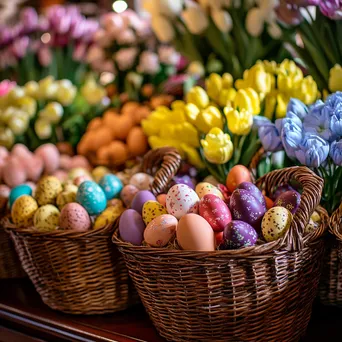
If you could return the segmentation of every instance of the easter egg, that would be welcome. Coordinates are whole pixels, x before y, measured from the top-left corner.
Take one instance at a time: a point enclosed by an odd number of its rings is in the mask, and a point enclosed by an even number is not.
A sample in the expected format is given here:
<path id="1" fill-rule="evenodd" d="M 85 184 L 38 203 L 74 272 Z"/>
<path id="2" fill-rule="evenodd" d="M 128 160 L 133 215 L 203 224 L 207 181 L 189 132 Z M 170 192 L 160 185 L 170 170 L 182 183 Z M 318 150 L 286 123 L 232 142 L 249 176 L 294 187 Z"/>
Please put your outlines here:
<path id="1" fill-rule="evenodd" d="M 283 207 L 277 206 L 279 207 L 274 207 L 268 210 L 265 214 L 262 220 L 262 233 L 264 237 L 267 242 L 274 241 L 285 235 L 285 234 L 290 227 L 292 220 L 292 216 L 291 212 L 287 209 Z"/>
<path id="2" fill-rule="evenodd" d="M 8 200 L 11 190 L 7 185 L 1 184 L 0 187 L 0 211 L 4 210 L 6 208 Z"/>
<path id="3" fill-rule="evenodd" d="M 287 191 L 290 191 L 295 189 L 288 184 L 284 184 L 279 186 L 278 186 L 273 194 L 272 199 L 275 200 L 277 198 L 283 193 Z"/>
<path id="4" fill-rule="evenodd" d="M 245 222 L 238 220 L 233 220 L 224 228 L 223 237 L 223 242 L 220 249 L 235 249 L 254 246 L 258 238 L 258 234 L 252 226 Z"/>
<path id="5" fill-rule="evenodd" d="M 211 194 L 206 194 L 201 200 L 199 204 L 199 213 L 210 225 L 215 232 L 223 231 L 225 227 L 232 219 L 230 211 L 226 204 L 221 199 L 216 196 Z"/>
<path id="6" fill-rule="evenodd" d="M 44 144 L 39 147 L 35 150 L 35 155 L 40 157 L 43 159 L 44 165 L 44 169 L 46 173 L 50 174 L 57 170 L 60 164 L 60 154 L 56 146 L 52 144 L 48 143 L 50 144 Z"/>
<path id="7" fill-rule="evenodd" d="M 32 191 L 31 187 L 25 184 L 24 184 L 16 186 L 12 189 L 9 195 L 9 204 L 11 208 L 13 204 L 16 199 L 23 195 L 27 195 L 31 196 L 32 195 Z"/>
<path id="8" fill-rule="evenodd" d="M 306 225 L 305 229 L 305 233 L 307 234 L 312 232 L 316 229 L 317 229 L 319 225 L 316 221 L 315 223 L 311 217 L 309 221 L 310 222 Z"/>
<path id="9" fill-rule="evenodd" d="M 142 211 L 142 216 L 143 220 L 147 226 L 152 220 L 153 220 L 157 217 L 164 214 L 168 214 L 166 208 L 156 201 L 148 201 L 144 203 Z"/>
<path id="10" fill-rule="evenodd" d="M 80 204 L 85 208 L 89 215 L 97 215 L 101 213 L 106 207 L 106 198 L 105 194 L 102 189 L 99 185 L 92 181 L 85 181 L 79 186 L 76 197 L 76 201 Z"/>
<path id="11" fill-rule="evenodd" d="M 119 199 L 114 199 L 107 201 L 107 207 L 114 207 L 119 209 L 123 211 L 125 209 L 124 207 L 124 203 Z"/>
<path id="12" fill-rule="evenodd" d="M 168 195 L 164 194 L 159 194 L 157 197 L 157 201 L 162 205 L 165 207 L 166 207 L 166 196 Z"/>
<path id="13" fill-rule="evenodd" d="M 175 235 L 176 230 L 178 221 L 174 216 L 167 214 L 163 214 L 153 219 L 147 226 L 144 232 L 144 239 L 147 244 L 154 247 L 161 247 L 166 246 L 169 242 Z"/>
<path id="14" fill-rule="evenodd" d="M 25 168 L 21 161 L 16 157 L 10 156 L 4 165 L 2 169 L 2 176 L 4 181 L 8 186 L 13 187 L 17 186 L 25 182 L 27 178 L 27 176 Z"/>
<path id="15" fill-rule="evenodd" d="M 220 246 L 223 242 L 223 231 L 219 232 L 214 232 L 215 236 L 216 244 L 216 246 Z"/>
<path id="16" fill-rule="evenodd" d="M 179 220 L 176 232 L 177 240 L 178 244 L 183 250 L 204 251 L 214 251 L 216 248 L 216 242 L 215 235 L 213 230 L 207 221 L 202 217 L 196 214 L 189 213 L 191 214 L 186 214 Z"/>
<path id="17" fill-rule="evenodd" d="M 190 188 L 195 189 L 194 183 L 193 182 L 191 178 L 187 175 L 182 175 L 184 176 L 177 176 L 173 177 L 172 184 L 172 185 L 179 184 L 184 184 L 189 186 Z"/>
<path id="18" fill-rule="evenodd" d="M 55 171 L 52 175 L 59 179 L 61 182 L 65 182 L 68 178 L 68 173 L 66 171 L 62 170 L 59 170 Z"/>
<path id="19" fill-rule="evenodd" d="M 131 208 L 135 210 L 140 214 L 142 213 L 143 205 L 148 201 L 153 200 L 151 201 L 156 201 L 156 199 L 154 195 L 149 191 L 148 190 L 145 190 L 137 192 L 133 199 L 131 203 Z"/>
<path id="20" fill-rule="evenodd" d="M 104 176 L 103 176 L 99 182 L 100 187 L 101 187 L 105 194 L 107 199 L 108 200 L 119 197 L 120 193 L 123 188 L 123 184 L 119 178 L 112 174 L 108 174 Z"/>
<path id="21" fill-rule="evenodd" d="M 139 190 L 136 186 L 129 184 L 124 186 L 120 194 L 120 197 L 126 206 L 126 207 L 130 207 L 132 200 Z"/>
<path id="22" fill-rule="evenodd" d="M 272 199 L 267 196 L 264 196 L 265 201 L 267 210 L 271 208 L 272 208 L 274 203 Z"/>
<path id="23" fill-rule="evenodd" d="M 112 206 L 107 208 L 95 219 L 94 227 L 92 228 L 97 229 L 98 229 L 109 225 L 114 223 L 114 222 L 122 213 L 125 209 L 122 207 L 116 207 Z"/>
<path id="24" fill-rule="evenodd" d="M 63 170 L 67 170 L 71 169 L 71 157 L 68 155 L 61 155 L 60 158 L 60 168 Z"/>
<path id="25" fill-rule="evenodd" d="M 79 186 L 85 181 L 87 180 L 91 181 L 92 179 L 88 174 L 85 174 L 78 176 L 75 178 L 74 177 L 73 183 L 74 185 Z"/>
<path id="26" fill-rule="evenodd" d="M 224 199 L 223 195 L 217 187 L 209 183 L 202 182 L 197 184 L 195 190 L 197 194 L 200 199 L 206 195 L 208 194 L 212 194 L 220 198 L 220 199 Z"/>
<path id="27" fill-rule="evenodd" d="M 314 221 L 312 222 L 319 223 L 321 222 L 321 217 L 317 211 L 314 211 L 311 216 L 311 219 Z"/>
<path id="28" fill-rule="evenodd" d="M 95 181 L 98 182 L 99 182 L 102 177 L 110 173 L 110 170 L 106 167 L 102 166 L 98 166 L 92 170 L 92 175 Z"/>
<path id="29" fill-rule="evenodd" d="M 212 184 L 213 186 L 217 186 L 219 183 L 215 177 L 211 175 L 210 175 L 206 177 L 205 177 L 203 181 L 203 182 Z"/>
<path id="30" fill-rule="evenodd" d="M 176 184 L 170 188 L 167 194 L 166 199 L 166 207 L 169 214 L 174 215 L 178 220 L 183 216 L 188 213 L 197 213 L 198 210 L 199 198 L 195 191 L 186 185 L 182 184 Z"/>
<path id="31" fill-rule="evenodd" d="M 59 224 L 59 220 L 60 214 L 59 210 L 54 206 L 50 204 L 48 204 L 40 207 L 35 213 L 33 221 L 34 225 L 34 226 L 38 231 L 42 232 L 46 232 L 56 230 Z"/>
<path id="32" fill-rule="evenodd" d="M 241 182 L 237 187 L 237 189 L 242 189 L 246 190 L 250 193 L 264 206 L 264 207 L 266 211 L 266 202 L 264 197 L 262 193 L 253 183 L 249 182 Z"/>
<path id="33" fill-rule="evenodd" d="M 69 203 L 76 202 L 76 196 L 78 188 L 76 186 L 76 189 L 72 190 L 73 189 L 64 190 L 58 194 L 56 201 L 57 207 L 58 205 L 59 210 L 63 210 L 62 209 L 65 205 Z"/>
<path id="34" fill-rule="evenodd" d="M 150 188 L 150 186 L 153 182 L 154 178 L 151 176 L 145 173 L 140 173 L 137 173 L 132 176 L 129 181 L 129 184 L 133 185 L 139 189 L 140 190 L 149 190 Z"/>
<path id="35" fill-rule="evenodd" d="M 249 224 L 259 233 L 260 229 L 261 221 L 266 211 L 266 209 L 249 191 L 242 189 L 237 189 L 231 194 L 229 206 L 232 214 L 233 220 L 238 220 L 243 221 Z"/>
<path id="36" fill-rule="evenodd" d="M 23 164 L 25 167 L 26 172 L 27 176 L 28 179 L 35 182 L 39 179 L 43 172 L 44 166 L 43 160 L 40 157 L 33 155 L 30 158 L 23 160 Z"/>
<path id="37" fill-rule="evenodd" d="M 120 236 L 123 241 L 131 243 L 135 245 L 140 245 L 142 244 L 145 227 L 142 217 L 138 212 L 132 209 L 127 209 L 121 216 L 119 222 L 119 230 Z"/>
<path id="38" fill-rule="evenodd" d="M 292 190 L 281 193 L 274 202 L 274 207 L 279 206 L 284 207 L 289 210 L 293 214 L 295 213 L 299 206 L 301 198 L 300 194 L 296 191 L 295 190 Z"/>
<path id="39" fill-rule="evenodd" d="M 56 203 L 56 199 L 59 193 L 63 191 L 62 185 L 58 178 L 57 178 L 53 176 L 48 176 L 44 177 L 38 182 L 37 187 L 35 193 L 35 197 L 37 201 L 40 206 L 47 204 L 54 204 Z"/>
<path id="40" fill-rule="evenodd" d="M 76 178 L 80 176 L 84 176 L 85 175 L 91 178 L 91 176 L 89 172 L 86 169 L 82 168 L 74 168 L 70 170 L 68 174 L 68 178 L 73 181 Z"/>
<path id="41" fill-rule="evenodd" d="M 229 191 L 232 192 L 236 189 L 237 186 L 243 182 L 251 182 L 251 176 L 249 171 L 245 166 L 241 165 L 235 165 L 229 172 L 226 179 L 226 185 Z"/>
<path id="42" fill-rule="evenodd" d="M 38 208 L 38 205 L 36 200 L 32 197 L 28 195 L 24 195 L 22 196 L 21 196 L 13 203 L 11 211 L 12 220 L 15 225 L 20 228 L 25 227 L 29 227 L 33 225 L 33 219 L 34 215 Z"/>
<path id="43" fill-rule="evenodd" d="M 84 207 L 77 203 L 68 203 L 62 209 L 60 214 L 59 225 L 60 229 L 67 230 L 74 230 L 80 232 L 85 232 L 91 228 L 91 221 L 89 216 L 87 212 Z"/>

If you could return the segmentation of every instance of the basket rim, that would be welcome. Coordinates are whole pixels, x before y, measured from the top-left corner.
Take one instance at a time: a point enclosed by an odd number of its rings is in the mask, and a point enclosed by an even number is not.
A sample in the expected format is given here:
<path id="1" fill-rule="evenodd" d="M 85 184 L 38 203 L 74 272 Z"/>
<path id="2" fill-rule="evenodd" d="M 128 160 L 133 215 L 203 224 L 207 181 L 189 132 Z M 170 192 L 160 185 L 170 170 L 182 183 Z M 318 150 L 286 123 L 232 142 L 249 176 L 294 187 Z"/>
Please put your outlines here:
<path id="1" fill-rule="evenodd" d="M 329 224 L 331 233 L 335 235 L 338 239 L 342 241 L 342 201 L 341 203 L 337 209 L 333 212 L 330 218 Z"/>

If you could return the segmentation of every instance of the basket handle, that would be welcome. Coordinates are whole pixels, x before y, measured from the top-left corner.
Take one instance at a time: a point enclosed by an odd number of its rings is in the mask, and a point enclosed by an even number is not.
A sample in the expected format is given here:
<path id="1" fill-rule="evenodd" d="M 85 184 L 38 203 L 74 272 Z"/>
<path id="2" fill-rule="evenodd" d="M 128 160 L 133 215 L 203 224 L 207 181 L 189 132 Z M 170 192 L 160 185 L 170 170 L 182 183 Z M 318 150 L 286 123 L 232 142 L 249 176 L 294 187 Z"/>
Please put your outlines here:
<path id="1" fill-rule="evenodd" d="M 342 201 L 341 203 L 337 209 L 332 213 L 329 223 L 330 229 L 333 234 L 342 241 Z"/>
<path id="2" fill-rule="evenodd" d="M 293 220 L 290 228 L 282 240 L 281 245 L 290 251 L 294 251 L 302 249 L 304 243 L 303 238 L 305 227 L 314 211 L 318 205 L 320 201 L 324 183 L 323 179 L 318 176 L 308 168 L 303 166 L 295 166 L 293 167 L 272 171 L 257 180 L 256 184 L 259 186 L 265 185 L 265 190 L 267 194 L 271 192 L 274 187 L 282 184 L 287 183 L 291 180 L 295 180 L 299 182 L 303 189 L 299 206 L 293 217 Z"/>
<path id="3" fill-rule="evenodd" d="M 152 193 L 156 196 L 164 192 L 172 179 L 176 174 L 181 164 L 181 157 L 179 153 L 176 148 L 170 147 L 164 147 L 151 150 L 144 156 L 142 167 L 142 171 L 151 175 L 154 176 L 154 180 L 151 186 Z"/>

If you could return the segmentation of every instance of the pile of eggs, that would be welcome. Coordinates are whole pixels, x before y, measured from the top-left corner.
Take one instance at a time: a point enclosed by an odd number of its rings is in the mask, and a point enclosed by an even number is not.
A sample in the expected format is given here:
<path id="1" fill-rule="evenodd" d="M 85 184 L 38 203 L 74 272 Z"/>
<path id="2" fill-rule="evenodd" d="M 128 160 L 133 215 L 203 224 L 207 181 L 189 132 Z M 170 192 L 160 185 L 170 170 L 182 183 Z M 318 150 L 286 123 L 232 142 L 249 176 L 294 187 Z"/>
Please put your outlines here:
<path id="1" fill-rule="evenodd" d="M 231 169 L 226 180 L 226 185 L 218 184 L 210 177 L 195 186 L 189 176 L 174 178 L 174 183 L 166 194 L 161 194 L 156 197 L 149 191 L 145 189 L 130 193 L 126 199 L 126 205 L 130 208 L 122 213 L 119 223 L 119 232 L 122 240 L 136 245 L 147 245 L 155 247 L 177 246 L 184 250 L 207 251 L 244 248 L 267 242 L 275 241 L 285 235 L 290 226 L 293 219 L 293 215 L 299 207 L 301 197 L 299 193 L 287 184 L 278 187 L 274 193 L 273 200 L 267 197 L 252 183 L 249 170 L 240 164 Z M 315 212 L 306 228 L 307 233 L 319 226 L 320 216 Z"/>

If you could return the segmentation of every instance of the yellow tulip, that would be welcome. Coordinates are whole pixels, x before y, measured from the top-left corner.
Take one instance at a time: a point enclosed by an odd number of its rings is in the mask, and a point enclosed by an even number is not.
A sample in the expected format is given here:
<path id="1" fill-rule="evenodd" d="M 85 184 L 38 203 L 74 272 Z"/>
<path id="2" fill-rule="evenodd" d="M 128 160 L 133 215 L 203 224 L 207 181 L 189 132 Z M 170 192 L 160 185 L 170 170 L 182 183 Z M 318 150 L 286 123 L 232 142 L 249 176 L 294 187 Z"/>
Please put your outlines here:
<path id="1" fill-rule="evenodd" d="M 204 168 L 205 166 L 202 161 L 198 151 L 197 149 L 188 145 L 182 142 L 181 147 L 185 154 L 186 158 L 189 162 L 192 165 L 199 169 Z"/>
<path id="2" fill-rule="evenodd" d="M 231 139 L 229 135 L 224 133 L 221 129 L 216 127 L 211 129 L 204 139 L 201 140 L 201 144 L 203 148 L 203 152 L 206 159 L 210 162 L 216 164 L 223 164 L 230 160 L 232 156 L 233 152 L 233 145 Z"/>
<path id="3" fill-rule="evenodd" d="M 288 75 L 282 73 L 278 75 L 277 80 L 277 87 L 280 91 L 284 92 L 288 92 L 291 91 L 294 86 L 294 80 Z"/>
<path id="4" fill-rule="evenodd" d="M 25 92 L 23 88 L 18 86 L 15 86 L 15 87 L 11 89 L 7 95 L 8 99 L 11 103 L 16 104 L 19 99 L 25 96 Z"/>
<path id="5" fill-rule="evenodd" d="M 11 117 L 9 121 L 8 122 L 8 126 L 13 133 L 15 134 L 13 135 L 21 135 L 27 130 L 29 121 L 29 117 L 23 112 L 21 113 L 17 113 Z"/>
<path id="6" fill-rule="evenodd" d="M 220 93 L 222 89 L 223 84 L 221 76 L 215 73 L 211 73 L 209 77 L 209 78 L 206 79 L 206 88 L 208 96 L 212 99 L 216 101 L 220 100 L 219 99 Z"/>
<path id="7" fill-rule="evenodd" d="M 194 86 L 196 87 L 191 88 L 189 92 L 187 93 L 186 97 L 187 103 L 192 103 L 196 105 L 199 109 L 202 109 L 207 107 L 209 103 L 209 98 L 207 94 L 204 89 L 198 86 Z"/>
<path id="8" fill-rule="evenodd" d="M 22 110 L 27 113 L 27 115 L 31 118 L 35 115 L 37 108 L 37 104 L 36 100 L 33 97 L 25 96 L 17 100 L 17 104 L 21 109 Z"/>
<path id="9" fill-rule="evenodd" d="M 276 119 L 283 118 L 286 116 L 288 101 L 289 103 L 290 97 L 281 93 L 277 95 L 276 115 Z"/>
<path id="10" fill-rule="evenodd" d="M 206 107 L 208 108 L 202 110 L 198 115 L 195 122 L 195 125 L 201 132 L 208 133 L 212 128 L 217 127 L 221 129 L 223 128 L 223 122 L 221 114 L 219 109 L 213 106 Z"/>
<path id="11" fill-rule="evenodd" d="M 163 139 L 157 136 L 150 136 L 148 139 L 149 144 L 152 148 L 153 149 L 167 146 L 176 147 L 179 152 L 182 158 L 186 157 L 185 156 L 184 152 L 181 147 L 181 142 L 180 144 L 179 140 L 169 139 Z"/>
<path id="12" fill-rule="evenodd" d="M 9 149 L 13 146 L 15 137 L 14 136 L 14 135 L 10 128 L 2 126 L 0 126 L 0 146 L 3 146 Z"/>
<path id="13" fill-rule="evenodd" d="M 278 68 L 278 64 L 274 61 L 270 61 L 264 60 L 266 61 L 259 61 L 256 63 L 262 65 L 264 69 L 267 73 L 274 74 L 275 74 Z"/>
<path id="14" fill-rule="evenodd" d="M 198 115 L 200 112 L 199 108 L 195 105 L 192 103 L 187 103 L 184 108 L 186 119 L 192 124 L 194 124 Z"/>
<path id="15" fill-rule="evenodd" d="M 234 104 L 235 109 L 241 110 L 244 109 L 251 112 L 254 116 L 260 113 L 260 100 L 255 90 L 251 88 L 247 88 L 245 89 L 241 89 L 237 92 L 235 97 Z"/>
<path id="16" fill-rule="evenodd" d="M 46 105 L 46 107 L 39 113 L 39 117 L 42 118 L 46 119 L 48 122 L 56 124 L 60 121 L 63 115 L 63 108 L 61 104 L 57 102 L 51 102 Z"/>
<path id="17" fill-rule="evenodd" d="M 36 98 L 37 98 L 39 90 L 39 84 L 35 81 L 28 81 L 24 86 L 24 90 L 26 95 L 29 96 Z"/>
<path id="18" fill-rule="evenodd" d="M 306 76 L 302 81 L 296 89 L 294 89 L 292 96 L 297 98 L 299 99 L 307 105 L 311 104 L 315 102 L 319 96 L 319 93 L 317 85 L 312 76 Z"/>
<path id="19" fill-rule="evenodd" d="M 90 105 L 95 105 L 101 102 L 106 95 L 106 91 L 103 87 L 96 83 L 97 82 L 93 79 L 88 79 L 81 89 L 81 93 L 82 95 Z"/>
<path id="20" fill-rule="evenodd" d="M 177 101 L 173 101 L 171 105 L 171 108 L 174 109 L 185 109 L 183 108 L 187 105 L 186 104 L 184 101 L 180 100 L 175 100 Z"/>
<path id="21" fill-rule="evenodd" d="M 342 91 L 342 67 L 338 64 L 337 64 L 332 68 L 331 68 L 329 76 L 329 90 L 332 92 Z"/>
<path id="22" fill-rule="evenodd" d="M 18 109 L 16 107 L 10 106 L 9 106 L 1 112 L 0 121 L 2 123 L 7 124 L 11 117 L 15 114 Z"/>
<path id="23" fill-rule="evenodd" d="M 77 93 L 77 88 L 74 86 L 70 86 L 72 87 L 58 87 L 57 91 L 56 92 L 56 97 L 57 101 L 61 103 L 64 106 L 68 106 L 73 102 L 75 98 Z M 91 96 L 95 97 L 95 101 L 98 101 L 98 98 L 102 96 L 101 94 L 94 94 Z"/>
<path id="24" fill-rule="evenodd" d="M 224 107 L 230 105 L 234 102 L 236 95 L 237 91 L 233 88 L 229 88 L 231 89 L 222 89 L 222 92 L 221 90 L 218 102 L 221 107 Z"/>
<path id="25" fill-rule="evenodd" d="M 57 88 L 58 88 L 57 84 L 52 76 L 49 76 L 43 79 L 38 82 L 39 88 L 37 95 L 39 99 L 51 99 L 55 97 L 56 96 Z"/>
<path id="26" fill-rule="evenodd" d="M 222 76 L 222 88 L 225 89 L 229 89 L 233 87 L 234 79 L 233 81 L 233 76 L 229 73 L 224 73 Z"/>
<path id="27" fill-rule="evenodd" d="M 248 135 L 252 127 L 253 123 L 253 117 L 252 113 L 244 109 L 243 109 L 239 111 L 232 108 L 230 108 L 226 107 L 224 111 L 226 116 L 227 120 L 228 129 L 234 134 L 239 135 Z"/>
<path id="28" fill-rule="evenodd" d="M 168 118 L 169 121 L 173 123 L 184 123 L 186 120 L 185 113 L 183 109 L 173 109 Z"/>
<path id="29" fill-rule="evenodd" d="M 158 135 L 162 126 L 158 125 L 156 125 L 154 121 L 150 118 L 148 119 L 146 119 L 142 120 L 141 125 L 145 135 L 149 137 L 150 136 Z"/>
<path id="30" fill-rule="evenodd" d="M 46 139 L 50 138 L 52 134 L 52 129 L 51 125 L 47 120 L 38 118 L 40 119 L 38 119 L 36 120 L 34 126 L 35 131 L 38 137 L 43 140 Z"/>
<path id="31" fill-rule="evenodd" d="M 282 73 L 287 76 L 292 78 L 294 84 L 296 84 L 303 79 L 303 73 L 299 67 L 297 66 L 295 62 L 291 60 L 286 59 L 281 63 L 280 64 L 278 69 L 278 73 Z"/>
<path id="32" fill-rule="evenodd" d="M 265 103 L 264 116 L 269 119 L 272 120 L 275 110 L 277 102 L 277 99 L 275 95 L 271 94 L 268 94 L 265 99 Z"/>

